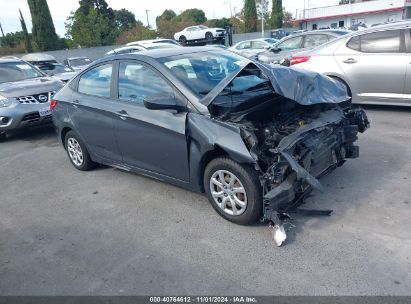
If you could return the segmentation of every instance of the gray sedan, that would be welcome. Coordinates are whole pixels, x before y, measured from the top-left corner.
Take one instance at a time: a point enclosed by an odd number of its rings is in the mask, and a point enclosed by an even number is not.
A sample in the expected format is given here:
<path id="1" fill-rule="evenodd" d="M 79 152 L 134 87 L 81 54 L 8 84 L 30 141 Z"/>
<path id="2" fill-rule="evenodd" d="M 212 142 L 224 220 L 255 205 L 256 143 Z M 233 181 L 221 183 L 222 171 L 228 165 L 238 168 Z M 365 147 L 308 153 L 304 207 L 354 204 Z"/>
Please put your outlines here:
<path id="1" fill-rule="evenodd" d="M 63 86 L 62 82 L 46 75 L 26 62 L 18 59 L 0 59 L 0 136 L 4 137 L 6 133 L 22 128 L 51 122 L 50 104 L 50 100 L 54 93 Z"/>
<path id="2" fill-rule="evenodd" d="M 80 170 L 90 170 L 97 162 L 157 178 L 194 191 L 205 192 L 214 209 L 226 219 L 239 224 L 248 224 L 262 218 L 275 225 L 277 246 L 283 242 L 285 233 L 280 220 L 313 188 L 322 189 L 317 178 L 342 165 L 346 159 L 358 157 L 358 147 L 354 145 L 358 132 L 364 132 L 368 125 L 365 112 L 346 103 L 349 98 L 341 84 L 316 73 L 307 73 L 279 66 L 270 68 L 233 53 L 215 48 L 189 47 L 146 51 L 134 54 L 116 55 L 96 61 L 72 80 L 55 97 L 51 104 L 53 120 L 61 141 L 73 166 Z"/>
<path id="3" fill-rule="evenodd" d="M 279 42 L 279 40 L 271 38 L 256 38 L 258 39 L 248 40 L 242 41 L 237 43 L 228 49 L 231 51 L 249 58 L 255 56 L 256 54 L 268 49 L 272 48 L 275 44 Z"/>
<path id="4" fill-rule="evenodd" d="M 411 76 L 411 21 L 403 21 L 374 27 L 350 34 L 328 43 L 313 50 L 297 54 L 291 59 L 291 64 L 299 68 L 317 72 L 330 76 L 344 84 L 352 98 L 352 103 L 399 105 L 411 105 L 411 86 L 409 85 Z"/>
<path id="5" fill-rule="evenodd" d="M 304 50 L 308 50 L 332 40 L 336 38 L 351 32 L 352 31 L 336 29 L 334 30 L 323 30 L 307 31 L 283 38 L 282 40 L 269 49 L 259 53 L 256 58 L 259 62 L 270 64 L 282 64 L 287 66 L 289 65 L 289 61 L 293 54 Z"/>

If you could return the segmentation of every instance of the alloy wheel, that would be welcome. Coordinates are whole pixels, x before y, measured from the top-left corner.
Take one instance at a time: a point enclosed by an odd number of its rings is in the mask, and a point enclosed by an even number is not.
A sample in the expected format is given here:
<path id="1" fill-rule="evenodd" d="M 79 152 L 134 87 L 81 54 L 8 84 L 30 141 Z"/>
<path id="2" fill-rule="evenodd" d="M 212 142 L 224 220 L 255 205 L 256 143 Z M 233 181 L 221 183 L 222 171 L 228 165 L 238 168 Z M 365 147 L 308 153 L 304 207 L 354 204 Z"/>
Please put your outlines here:
<path id="1" fill-rule="evenodd" d="M 67 143 L 67 148 L 69 156 L 72 162 L 78 167 L 82 165 L 84 160 L 83 153 L 80 145 L 78 141 L 74 138 L 68 138 Z"/>
<path id="2" fill-rule="evenodd" d="M 209 182 L 211 194 L 214 200 L 214 201 L 223 212 L 229 215 L 238 216 L 245 212 L 247 205 L 247 196 L 246 191 L 243 185 L 236 175 L 226 170 L 217 170 L 211 177 Z"/>

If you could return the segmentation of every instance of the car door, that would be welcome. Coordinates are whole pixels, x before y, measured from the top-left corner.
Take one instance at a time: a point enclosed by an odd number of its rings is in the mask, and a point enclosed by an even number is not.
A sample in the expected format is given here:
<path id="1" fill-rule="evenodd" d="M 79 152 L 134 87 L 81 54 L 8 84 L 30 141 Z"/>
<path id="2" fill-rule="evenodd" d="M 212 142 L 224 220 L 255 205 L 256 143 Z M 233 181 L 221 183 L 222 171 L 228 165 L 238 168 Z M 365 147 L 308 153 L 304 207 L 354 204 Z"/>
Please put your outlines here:
<path id="1" fill-rule="evenodd" d="M 111 63 L 104 63 L 87 71 L 80 76 L 77 84 L 72 96 L 73 101 L 68 108 L 68 113 L 76 131 L 84 141 L 90 151 L 100 157 L 110 162 L 121 163 L 122 158 L 115 140 L 114 129 L 114 119 L 117 119 L 116 110 L 116 105 L 117 101 L 112 97 L 113 77 L 113 64 Z"/>
<path id="2" fill-rule="evenodd" d="M 120 61 L 118 65 L 117 95 L 118 99 L 118 116 L 115 122 L 115 133 L 122 156 L 124 165 L 184 181 L 189 181 L 188 158 L 186 135 L 186 113 L 172 110 L 149 110 L 144 106 L 143 99 L 148 96 L 159 94 L 173 98 L 186 105 L 186 103 L 171 85 L 153 68 L 141 62 L 135 61 Z"/>
<path id="3" fill-rule="evenodd" d="M 188 35 L 187 40 L 194 40 L 199 39 L 199 28 L 197 27 L 192 27 L 188 28 Z"/>
<path id="4" fill-rule="evenodd" d="M 334 58 L 341 69 L 344 75 L 353 95 L 353 101 L 358 102 L 401 102 L 403 97 L 405 80 L 406 64 L 406 59 L 404 45 L 404 37 L 401 30 L 387 30 L 361 34 L 348 39 L 350 40 L 338 47 L 334 53 Z"/>

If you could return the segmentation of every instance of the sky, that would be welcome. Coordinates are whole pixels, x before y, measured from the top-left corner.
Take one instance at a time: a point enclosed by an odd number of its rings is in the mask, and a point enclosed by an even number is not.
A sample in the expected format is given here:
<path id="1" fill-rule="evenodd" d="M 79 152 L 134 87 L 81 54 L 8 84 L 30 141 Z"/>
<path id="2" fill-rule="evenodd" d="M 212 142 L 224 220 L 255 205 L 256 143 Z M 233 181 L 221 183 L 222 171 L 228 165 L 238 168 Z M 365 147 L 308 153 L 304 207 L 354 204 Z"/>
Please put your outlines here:
<path id="1" fill-rule="evenodd" d="M 196 8 L 201 9 L 205 12 L 208 19 L 230 17 L 230 3 L 232 12 L 241 10 L 243 6 L 244 0 L 151 0 L 147 1 L 139 0 L 106 0 L 109 6 L 115 9 L 126 8 L 135 14 L 137 19 L 141 20 L 145 24 L 147 23 L 146 14 L 146 10 L 148 10 L 149 22 L 151 26 L 155 26 L 155 18 L 159 15 L 166 9 L 172 9 L 177 13 L 183 10 L 191 8 Z M 5 33 L 18 31 L 22 31 L 19 19 L 19 14 L 18 10 L 21 9 L 30 33 L 31 31 L 31 20 L 29 8 L 26 0 L 0 0 L 0 22 Z M 62 37 L 65 35 L 65 22 L 71 11 L 75 11 L 78 7 L 78 0 L 47 0 L 56 30 L 57 34 Z M 306 8 L 318 7 L 338 4 L 339 0 L 283 0 L 283 6 L 295 16 L 296 10 L 302 10 L 305 4 Z"/>

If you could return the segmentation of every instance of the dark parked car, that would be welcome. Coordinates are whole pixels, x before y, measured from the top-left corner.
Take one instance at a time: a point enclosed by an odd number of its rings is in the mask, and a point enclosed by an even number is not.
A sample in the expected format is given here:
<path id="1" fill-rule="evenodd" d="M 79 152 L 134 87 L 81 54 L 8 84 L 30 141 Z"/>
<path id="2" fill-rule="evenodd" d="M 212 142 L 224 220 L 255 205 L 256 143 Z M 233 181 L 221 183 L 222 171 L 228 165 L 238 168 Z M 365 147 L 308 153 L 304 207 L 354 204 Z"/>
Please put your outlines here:
<path id="1" fill-rule="evenodd" d="M 306 73 L 279 66 L 275 68 L 252 62 L 239 55 L 209 47 L 187 48 L 144 51 L 135 54 L 119 55 L 98 60 L 77 76 L 57 94 L 51 104 L 53 121 L 71 162 L 78 170 L 87 170 L 100 163 L 151 176 L 199 192 L 205 192 L 211 204 L 220 215 L 234 223 L 247 224 L 262 218 L 274 223 L 278 231 L 283 232 L 280 219 L 305 194 L 313 188 L 321 188 L 318 178 L 344 163 L 346 159 L 358 157 L 358 147 L 354 145 L 358 131 L 363 132 L 368 126 L 366 115 L 360 108 L 353 109 L 346 102 L 349 98 L 343 85 L 317 73 Z"/>
<path id="2" fill-rule="evenodd" d="M 62 64 L 56 63 L 47 63 L 45 64 L 37 65 L 38 68 L 45 73 L 50 76 L 52 76 L 60 80 L 65 83 L 67 82 L 77 74 L 73 69 Z"/>
<path id="3" fill-rule="evenodd" d="M 23 128 L 46 123 L 51 123 L 50 100 L 54 93 L 63 86 L 62 82 L 46 75 L 38 69 L 23 60 L 10 58 L 0 58 L 0 137 L 4 137 L 8 133 Z"/>
<path id="4" fill-rule="evenodd" d="M 351 32 L 351 31 L 339 29 L 333 30 L 323 30 L 305 31 L 300 33 L 285 37 L 273 47 L 266 51 L 257 54 L 256 59 L 261 62 L 264 63 L 282 64 L 288 66 L 291 58 L 295 53 L 314 48 L 336 38 Z"/>
<path id="5" fill-rule="evenodd" d="M 93 61 L 90 58 L 86 57 L 70 57 L 64 60 L 64 65 L 74 70 L 75 71 L 79 71 L 83 69 Z"/>

